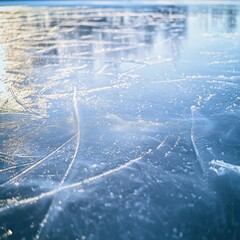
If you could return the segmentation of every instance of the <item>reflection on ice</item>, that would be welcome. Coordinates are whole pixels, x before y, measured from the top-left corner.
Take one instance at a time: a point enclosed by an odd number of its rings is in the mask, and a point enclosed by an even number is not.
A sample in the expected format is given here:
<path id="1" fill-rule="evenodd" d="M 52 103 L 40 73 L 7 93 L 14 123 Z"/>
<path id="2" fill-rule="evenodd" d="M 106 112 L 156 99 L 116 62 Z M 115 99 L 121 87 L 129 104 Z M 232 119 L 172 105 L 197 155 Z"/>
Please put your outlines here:
<path id="1" fill-rule="evenodd" d="M 62 239 L 111 239 L 239 239 L 240 211 L 239 205 L 240 195 L 237 186 L 239 179 L 234 173 L 239 173 L 240 142 L 239 138 L 240 104 L 239 90 L 240 26 L 239 8 L 232 6 L 192 7 L 186 6 L 163 6 L 138 8 L 50 7 L 38 8 L 24 7 L 0 9 L 0 79 L 0 239 Z M 16 216 L 21 216 L 21 221 L 16 221 Z"/>

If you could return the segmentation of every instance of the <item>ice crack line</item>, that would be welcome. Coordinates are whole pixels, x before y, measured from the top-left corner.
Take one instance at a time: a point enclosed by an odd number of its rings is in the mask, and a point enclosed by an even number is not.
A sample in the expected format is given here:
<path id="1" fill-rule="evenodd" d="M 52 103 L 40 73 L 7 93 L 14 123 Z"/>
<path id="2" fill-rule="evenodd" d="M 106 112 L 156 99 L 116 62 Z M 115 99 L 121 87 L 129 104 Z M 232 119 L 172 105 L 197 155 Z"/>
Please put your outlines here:
<path id="1" fill-rule="evenodd" d="M 8 183 L 14 182 L 18 179 L 23 176 L 30 171 L 36 167 L 40 164 L 47 160 L 47 159 L 53 155 L 58 151 L 61 149 L 75 138 L 78 134 L 75 134 L 74 136 L 70 138 L 70 139 L 60 146 L 54 150 L 49 154 L 40 160 L 36 162 L 27 168 L 25 169 L 20 173 L 16 175 L 10 179 L 6 182 L 0 185 L 0 186 L 4 186 Z"/>
<path id="2" fill-rule="evenodd" d="M 205 165 L 201 157 L 200 156 L 197 145 L 196 144 L 196 138 L 194 134 L 195 123 L 195 119 L 194 112 L 196 111 L 196 107 L 195 106 L 191 106 L 192 119 L 191 134 L 191 139 L 194 150 L 198 161 L 200 166 L 203 173 L 205 173 Z"/>
<path id="3" fill-rule="evenodd" d="M 132 159 L 125 163 L 113 169 L 108 170 L 102 173 L 97 175 L 78 182 L 66 185 L 61 185 L 57 188 L 47 192 L 45 192 L 37 196 L 17 201 L 4 207 L 0 208 L 0 213 L 12 208 L 16 207 L 25 206 L 23 205 L 33 204 L 45 198 L 54 196 L 56 194 L 63 191 L 72 189 L 83 186 L 84 184 L 88 184 L 94 182 L 103 178 L 111 175 L 125 169 L 133 164 L 138 162 L 143 159 L 143 157 L 148 155 L 152 153 L 152 149 L 149 149 L 146 153 L 136 158 Z M 47 221 L 48 217 L 48 213 L 47 213 L 44 219 Z M 165 145 L 163 144 L 157 149 L 159 149 Z"/>
<path id="4" fill-rule="evenodd" d="M 53 190 L 43 193 L 35 197 L 27 198 L 11 204 L 7 206 L 0 208 L 0 213 L 5 211 L 11 208 L 35 203 L 40 200 L 48 197 L 53 196 L 58 193 L 65 190 L 73 189 L 77 187 L 84 186 L 82 185 L 87 184 L 96 181 L 120 171 L 135 163 L 139 161 L 144 157 L 142 156 L 141 156 L 131 160 L 124 164 L 120 165 L 120 166 L 110 170 L 104 172 L 100 174 L 72 184 L 65 185 L 61 185 L 57 188 Z"/>
<path id="5" fill-rule="evenodd" d="M 76 119 L 77 131 L 77 140 L 76 147 L 74 153 L 73 158 L 68 167 L 67 171 L 66 171 L 64 176 L 60 184 L 62 185 L 65 181 L 70 172 L 75 161 L 78 153 L 80 142 L 80 118 L 78 110 L 78 104 L 76 91 L 76 87 L 74 86 L 73 102 L 75 118 Z"/>
<path id="6" fill-rule="evenodd" d="M 87 178 L 87 179 L 74 183 L 66 185 L 61 185 L 57 188 L 47 192 L 41 194 L 37 196 L 21 200 L 8 205 L 4 207 L 0 208 L 0 213 L 12 208 L 26 205 L 31 204 L 33 204 L 42 199 L 53 196 L 58 193 L 67 190 L 77 188 L 89 183 L 94 182 L 103 178 L 109 176 L 122 170 L 143 159 L 143 157 L 148 155 L 152 153 L 152 149 L 149 149 L 146 153 L 136 158 L 132 159 L 125 163 L 113 169 L 111 169 L 95 176 Z M 158 149 L 164 146 L 164 144 L 162 144 Z M 45 218 L 47 219 L 48 217 L 48 213 Z"/>
<path id="7" fill-rule="evenodd" d="M 60 187 L 63 185 L 70 172 L 75 161 L 78 153 L 80 142 L 80 118 L 78 110 L 78 106 L 77 95 L 76 87 L 74 85 L 73 102 L 74 112 L 76 125 L 77 131 L 77 139 L 76 146 L 72 160 L 69 165 L 60 183 Z M 37 234 L 34 239 L 39 239 L 44 229 L 46 224 L 47 224 L 52 211 L 54 211 L 55 198 L 54 198 L 50 206 L 50 207 L 44 217 L 37 232 Z"/>

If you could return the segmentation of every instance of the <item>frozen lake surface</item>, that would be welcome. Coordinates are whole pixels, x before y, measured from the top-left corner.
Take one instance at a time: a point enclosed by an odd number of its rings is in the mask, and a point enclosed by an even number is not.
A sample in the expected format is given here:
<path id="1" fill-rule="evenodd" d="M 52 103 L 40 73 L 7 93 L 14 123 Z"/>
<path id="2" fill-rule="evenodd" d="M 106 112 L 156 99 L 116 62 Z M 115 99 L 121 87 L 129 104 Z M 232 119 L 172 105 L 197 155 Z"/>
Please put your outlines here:
<path id="1" fill-rule="evenodd" d="M 0 239 L 30 240 L 34 239 L 105 240 L 172 240 L 176 239 L 193 240 L 240 240 L 240 40 L 240 7 L 231 5 L 191 6 L 173 6 L 164 6 L 123 8 L 70 6 L 66 7 L 0 7 L 0 14 Z"/>

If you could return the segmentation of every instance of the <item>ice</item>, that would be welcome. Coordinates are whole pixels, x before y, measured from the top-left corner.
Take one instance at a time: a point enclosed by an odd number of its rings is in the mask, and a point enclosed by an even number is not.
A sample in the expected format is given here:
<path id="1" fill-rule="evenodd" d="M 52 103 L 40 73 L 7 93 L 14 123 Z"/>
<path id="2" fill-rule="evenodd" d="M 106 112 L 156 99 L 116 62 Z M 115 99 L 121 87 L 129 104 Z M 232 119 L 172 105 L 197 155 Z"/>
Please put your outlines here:
<path id="1" fill-rule="evenodd" d="M 103 7 L 99 6 L 32 7 L 28 6 L 0 8 L 0 208 L 0 238 L 7 239 L 149 239 L 219 239 L 240 239 L 239 176 L 240 132 L 240 98 L 239 94 L 240 72 L 239 66 L 240 52 L 239 38 L 240 32 L 240 22 L 239 7 L 230 5 L 176 6 L 156 5 L 154 6 Z"/>
<path id="2" fill-rule="evenodd" d="M 240 166 L 232 165 L 234 164 L 227 163 L 221 160 L 212 160 L 210 163 L 211 166 L 212 164 L 211 170 L 215 171 L 217 174 L 222 175 L 228 172 L 233 172 L 239 174 L 240 172 Z"/>
<path id="3" fill-rule="evenodd" d="M 74 87 L 73 101 L 74 111 L 76 127 L 76 136 L 77 134 L 76 146 L 72 160 L 69 165 L 67 170 L 64 175 L 63 180 L 62 178 L 60 185 L 64 184 L 65 181 L 68 176 L 75 161 L 78 153 L 78 148 L 79 150 L 81 136 L 80 133 L 81 132 L 80 127 L 80 117 L 78 111 L 78 102 L 77 98 L 76 87 Z"/>

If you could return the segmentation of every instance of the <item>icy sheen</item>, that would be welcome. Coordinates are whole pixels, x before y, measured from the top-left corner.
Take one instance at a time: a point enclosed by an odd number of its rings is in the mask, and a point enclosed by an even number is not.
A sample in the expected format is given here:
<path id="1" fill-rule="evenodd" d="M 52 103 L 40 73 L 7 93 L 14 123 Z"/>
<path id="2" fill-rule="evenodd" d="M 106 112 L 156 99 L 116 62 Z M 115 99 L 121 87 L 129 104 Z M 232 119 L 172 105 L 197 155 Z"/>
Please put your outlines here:
<path id="1" fill-rule="evenodd" d="M 116 8 L 103 7 L 0 7 L 0 239 L 83 240 L 172 240 L 176 239 L 191 240 L 240 240 L 240 40 L 240 9 L 236 6 L 187 6 L 168 6 Z"/>

